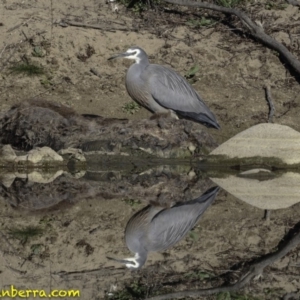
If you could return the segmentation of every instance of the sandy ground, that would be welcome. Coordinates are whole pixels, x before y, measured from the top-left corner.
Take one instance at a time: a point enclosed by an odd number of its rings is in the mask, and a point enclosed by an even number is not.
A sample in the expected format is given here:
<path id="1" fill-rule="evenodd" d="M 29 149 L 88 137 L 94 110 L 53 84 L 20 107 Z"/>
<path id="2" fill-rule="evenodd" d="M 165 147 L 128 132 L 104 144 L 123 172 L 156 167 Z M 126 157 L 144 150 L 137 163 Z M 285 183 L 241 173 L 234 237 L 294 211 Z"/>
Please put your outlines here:
<path id="1" fill-rule="evenodd" d="M 215 14 L 216 23 L 208 27 L 192 27 L 185 24 L 203 17 L 210 19 L 212 15 L 203 11 L 197 11 L 198 17 L 194 16 L 194 11 L 181 8 L 182 14 L 172 13 L 169 9 L 143 13 L 143 19 L 138 14 L 129 12 L 120 4 L 118 14 L 112 11 L 109 5 L 95 0 L 29 1 L 3 0 L 0 4 L 0 107 L 3 110 L 27 98 L 42 97 L 68 105 L 81 113 L 98 114 L 102 116 L 137 119 L 149 117 L 150 113 L 143 109 L 131 115 L 121 108 L 131 100 L 125 89 L 124 77 L 130 61 L 106 61 L 111 55 L 126 50 L 129 46 L 137 45 L 145 49 L 153 62 L 170 66 L 183 75 L 194 66 L 200 67 L 192 81 L 223 127 L 220 131 L 209 130 L 220 143 L 235 134 L 255 124 L 267 121 L 269 111 L 263 87 L 265 83 L 270 83 L 276 111 L 274 122 L 300 130 L 299 116 L 300 86 L 296 79 L 288 70 L 275 52 L 242 35 L 226 25 L 229 19 Z M 0 265 L 0 283 L 3 288 L 13 284 L 20 288 L 45 289 L 61 288 L 81 290 L 82 299 L 103 299 L 111 291 L 116 299 L 132 299 L 117 291 L 124 291 L 124 285 L 135 286 L 136 298 L 145 298 L 151 290 L 158 291 L 205 287 L 207 278 L 199 275 L 199 270 L 205 274 L 219 275 L 235 264 L 272 251 L 290 228 L 298 222 L 300 217 L 299 206 L 273 212 L 269 223 L 262 221 L 263 211 L 242 202 L 223 191 L 215 203 L 207 212 L 195 230 L 197 238 L 188 237 L 174 248 L 162 254 L 156 253 L 150 256 L 146 266 L 141 272 L 130 272 L 107 260 L 107 254 L 125 258 L 129 253 L 123 241 L 124 228 L 130 216 L 146 203 L 131 205 L 119 199 L 111 199 L 104 202 L 94 198 L 83 197 L 82 201 L 64 208 L 35 214 L 18 209 L 14 211 L 3 199 L 0 211 L 2 231 Z M 284 44 L 296 55 L 300 55 L 298 27 L 300 20 L 299 8 L 274 2 L 271 10 L 268 3 L 248 4 L 247 8 L 252 18 L 261 21 L 266 31 Z M 278 299 L 286 293 L 300 289 L 299 272 L 299 248 L 265 271 L 263 277 L 253 282 L 240 293 L 260 299 Z M 44 234 L 22 243 L 8 234 L 11 228 L 22 228 L 30 225 L 44 228 Z M 38 76 L 29 76 L 14 73 L 10 68 L 21 62 L 36 64 L 43 67 L 45 73 Z M 58 25 L 64 19 L 82 23 L 102 26 L 104 30 L 70 26 L 65 27 Z M 97 71 L 98 77 L 91 72 L 91 68 Z M 202 299 L 216 299 L 212 296 Z"/>

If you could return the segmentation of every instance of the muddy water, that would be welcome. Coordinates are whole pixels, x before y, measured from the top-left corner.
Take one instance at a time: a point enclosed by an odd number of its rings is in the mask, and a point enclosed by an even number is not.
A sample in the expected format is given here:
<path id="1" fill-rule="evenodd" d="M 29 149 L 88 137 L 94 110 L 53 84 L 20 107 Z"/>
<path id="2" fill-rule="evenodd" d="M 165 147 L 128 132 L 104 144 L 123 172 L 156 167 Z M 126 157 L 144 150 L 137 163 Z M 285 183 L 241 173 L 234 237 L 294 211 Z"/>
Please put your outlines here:
<path id="1" fill-rule="evenodd" d="M 87 171 L 58 172 L 29 174 L 1 173 L 1 238 L 0 281 L 3 289 L 8 289 L 13 285 L 19 289 L 44 289 L 48 294 L 52 289 L 80 290 L 81 299 L 142 299 L 156 295 L 185 290 L 217 287 L 224 283 L 233 284 L 239 281 L 259 258 L 266 262 L 262 276 L 255 276 L 244 288 L 237 291 L 240 297 L 258 297 L 262 299 L 278 299 L 288 293 L 295 292 L 299 287 L 300 250 L 295 237 L 299 236 L 300 211 L 297 173 L 278 173 L 262 169 L 251 172 L 225 176 L 224 172 L 192 166 L 187 163 L 164 165 L 146 163 L 135 165 L 89 165 Z M 131 271 L 120 263 L 107 259 L 111 257 L 122 259 L 135 256 L 129 250 L 124 239 L 126 226 L 131 218 L 131 223 L 127 241 L 131 248 L 134 242 L 140 251 L 142 247 L 160 251 L 149 252 L 146 262 L 137 261 L 143 265 L 139 271 Z M 234 292 L 218 291 L 215 296 L 202 296 L 202 299 L 245 299 L 247 298 L 234 298 Z M 293 241 L 293 246 L 287 249 L 283 242 Z M 209 189 L 220 184 L 220 191 Z M 267 253 L 273 253 L 275 257 L 268 260 Z M 154 216 L 154 220 L 150 226 L 148 221 Z M 173 246 L 166 251 L 167 244 Z M 136 264 L 131 260 L 128 265 Z"/>

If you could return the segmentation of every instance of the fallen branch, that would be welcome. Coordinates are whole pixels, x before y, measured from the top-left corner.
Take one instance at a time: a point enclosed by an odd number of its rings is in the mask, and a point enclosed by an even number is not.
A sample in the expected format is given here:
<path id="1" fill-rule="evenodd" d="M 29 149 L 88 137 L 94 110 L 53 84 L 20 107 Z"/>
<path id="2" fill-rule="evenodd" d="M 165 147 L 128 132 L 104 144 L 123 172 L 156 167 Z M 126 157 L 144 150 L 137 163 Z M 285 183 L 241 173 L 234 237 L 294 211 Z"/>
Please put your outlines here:
<path id="1" fill-rule="evenodd" d="M 300 230 L 299 225 L 294 226 L 298 231 L 292 238 L 288 240 L 285 244 L 278 247 L 279 249 L 273 253 L 270 253 L 253 262 L 249 262 L 246 266 L 248 269 L 246 273 L 241 278 L 237 283 L 225 285 L 213 288 L 194 290 L 190 290 L 162 295 L 153 297 L 147 300 L 161 300 L 179 298 L 193 297 L 197 297 L 205 295 L 210 295 L 222 292 L 230 292 L 239 290 L 249 283 L 253 277 L 261 275 L 264 269 L 265 268 L 283 257 L 298 245 L 300 244 Z"/>
<path id="2" fill-rule="evenodd" d="M 295 56 L 291 53 L 289 51 L 285 46 L 264 32 L 264 30 L 262 26 L 255 23 L 243 12 L 237 9 L 223 7 L 209 3 L 203 2 L 194 2 L 187 0 L 164 0 L 165 2 L 178 5 L 201 8 L 207 9 L 224 13 L 224 14 L 228 14 L 237 16 L 243 23 L 246 27 L 250 34 L 259 41 L 269 47 L 275 50 L 282 55 L 291 67 L 300 75 L 300 63 Z"/>
<path id="3" fill-rule="evenodd" d="M 270 85 L 268 84 L 266 84 L 264 88 L 265 88 L 266 96 L 267 102 L 268 100 L 269 108 L 269 114 L 268 121 L 269 123 L 273 123 L 273 118 L 275 110 L 275 109 L 272 98 Z"/>

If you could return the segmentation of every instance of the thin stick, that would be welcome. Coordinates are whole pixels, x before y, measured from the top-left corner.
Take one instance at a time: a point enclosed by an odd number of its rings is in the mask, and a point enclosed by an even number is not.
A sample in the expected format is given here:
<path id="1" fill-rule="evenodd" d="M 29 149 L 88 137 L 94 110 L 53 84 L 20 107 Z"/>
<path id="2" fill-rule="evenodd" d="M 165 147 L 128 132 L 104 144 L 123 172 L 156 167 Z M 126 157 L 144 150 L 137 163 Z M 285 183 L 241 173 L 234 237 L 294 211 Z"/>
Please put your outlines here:
<path id="1" fill-rule="evenodd" d="M 20 27 L 28 23 L 33 17 L 32 14 L 30 17 L 26 19 L 27 20 L 14 26 L 8 29 L 7 32 L 11 32 Z"/>
<path id="2" fill-rule="evenodd" d="M 268 102 L 269 106 L 269 114 L 268 121 L 269 123 L 273 123 L 273 118 L 275 110 L 275 109 L 272 98 L 271 92 L 271 88 L 269 84 L 266 84 L 264 88 L 265 88 L 266 94 L 266 98 Z"/>
<path id="3" fill-rule="evenodd" d="M 0 60 L 2 56 L 2 55 L 7 47 L 9 45 L 5 45 L 0 54 Z"/>
<path id="4" fill-rule="evenodd" d="M 53 2 L 54 1 L 50 0 L 50 7 L 51 13 L 50 11 L 51 15 L 51 30 L 50 43 L 52 46 L 53 34 Z"/>
<path id="5" fill-rule="evenodd" d="M 57 24 L 63 27 L 67 27 L 66 25 L 77 27 L 89 28 L 103 30 L 113 32 L 118 31 L 116 30 L 123 31 L 128 31 L 132 29 L 122 28 L 108 28 L 107 26 L 93 25 L 83 23 L 79 22 L 69 21 L 63 20 L 58 23 Z"/>

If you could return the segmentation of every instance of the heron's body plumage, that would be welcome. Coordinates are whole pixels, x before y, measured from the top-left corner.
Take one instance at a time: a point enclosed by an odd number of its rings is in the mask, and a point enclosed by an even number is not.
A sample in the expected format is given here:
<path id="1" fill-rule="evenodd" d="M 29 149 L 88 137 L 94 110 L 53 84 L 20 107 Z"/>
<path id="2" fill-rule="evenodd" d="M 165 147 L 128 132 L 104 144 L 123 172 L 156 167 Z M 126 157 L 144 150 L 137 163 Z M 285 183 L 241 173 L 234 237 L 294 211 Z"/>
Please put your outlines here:
<path id="1" fill-rule="evenodd" d="M 163 113 L 174 112 L 180 116 L 202 123 L 208 127 L 220 128 L 215 116 L 192 86 L 188 83 L 186 79 L 171 69 L 164 66 L 149 63 L 148 57 L 144 50 L 138 47 L 132 47 L 119 56 L 123 56 L 137 61 L 131 65 L 127 72 L 125 81 L 127 90 L 131 98 L 147 109 L 154 113 Z"/>
<path id="2" fill-rule="evenodd" d="M 127 224 L 125 232 L 125 239 L 127 246 L 131 252 L 135 253 L 140 259 L 139 263 L 140 267 L 145 263 L 149 252 L 163 251 L 173 246 L 186 236 L 187 233 L 194 227 L 208 207 L 212 204 L 220 188 L 218 186 L 210 189 L 205 193 L 199 197 L 193 200 L 184 203 L 180 203 L 170 208 L 164 208 L 150 205 L 133 215 Z"/>

